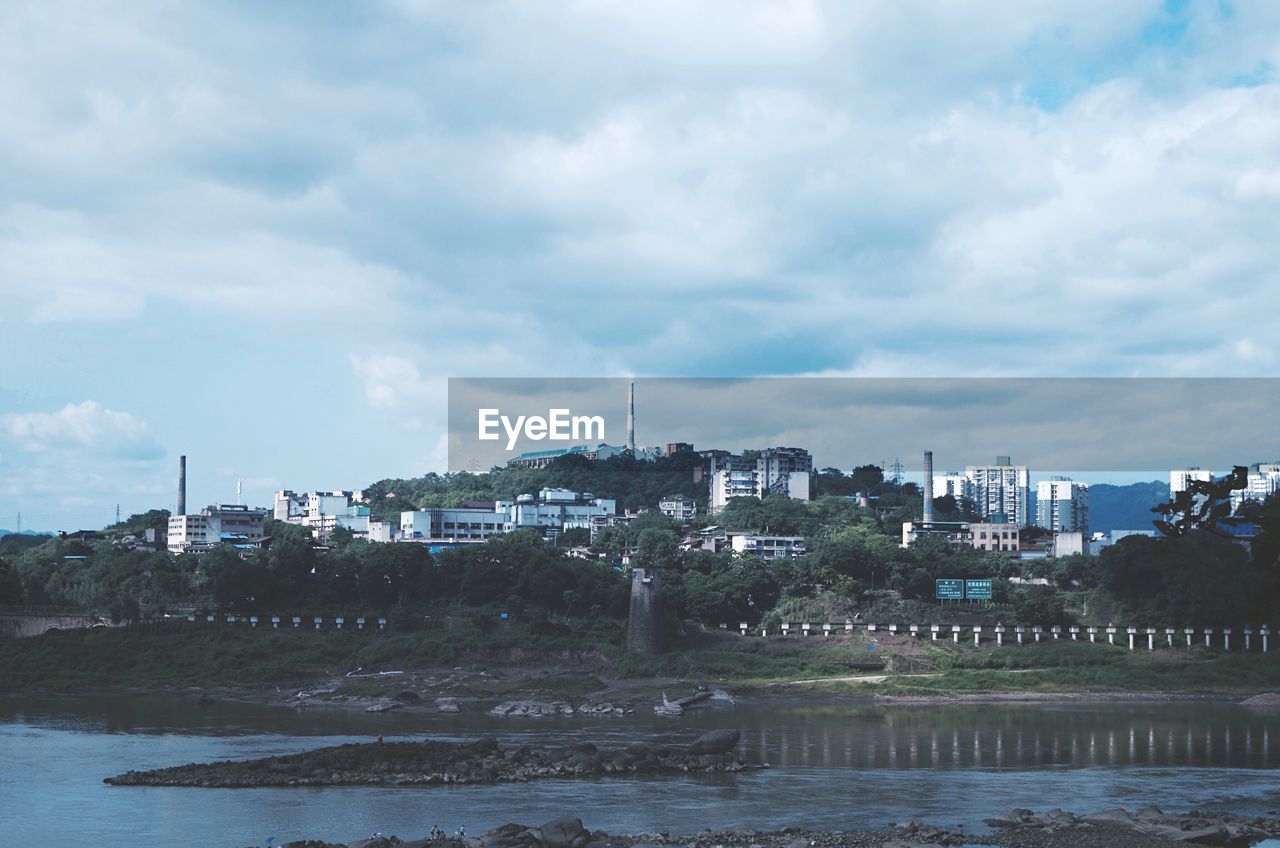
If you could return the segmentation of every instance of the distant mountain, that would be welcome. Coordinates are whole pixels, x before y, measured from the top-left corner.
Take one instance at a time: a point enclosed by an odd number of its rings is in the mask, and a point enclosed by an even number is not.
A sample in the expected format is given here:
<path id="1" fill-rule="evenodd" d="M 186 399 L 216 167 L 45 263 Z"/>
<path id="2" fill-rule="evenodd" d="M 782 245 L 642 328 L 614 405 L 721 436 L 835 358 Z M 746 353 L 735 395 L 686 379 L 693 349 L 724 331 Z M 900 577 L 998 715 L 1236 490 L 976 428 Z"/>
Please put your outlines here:
<path id="1" fill-rule="evenodd" d="M 51 536 L 55 534 L 50 531 L 42 531 L 24 530 L 19 533 L 18 532 L 6 529 L 0 529 L 0 538 L 9 535 L 36 536 Z"/>
<path id="2" fill-rule="evenodd" d="M 1091 532 L 1108 532 L 1112 530 L 1153 530 L 1152 520 L 1157 517 L 1150 509 L 1170 499 L 1168 482 L 1152 481 L 1121 486 L 1106 484 L 1092 484 L 1088 490 L 1089 516 L 1089 528 Z"/>

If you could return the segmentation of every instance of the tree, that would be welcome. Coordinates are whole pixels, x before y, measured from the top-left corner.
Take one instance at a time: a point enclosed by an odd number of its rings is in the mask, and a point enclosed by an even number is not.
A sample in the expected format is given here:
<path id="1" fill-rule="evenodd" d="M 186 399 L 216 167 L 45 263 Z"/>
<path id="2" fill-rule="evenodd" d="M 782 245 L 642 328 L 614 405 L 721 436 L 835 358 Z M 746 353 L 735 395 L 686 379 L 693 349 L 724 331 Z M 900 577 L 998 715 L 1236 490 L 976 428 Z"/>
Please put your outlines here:
<path id="1" fill-rule="evenodd" d="M 1230 492 L 1247 487 L 1248 468 L 1244 466 L 1235 466 L 1231 474 L 1217 481 L 1190 480 L 1187 488 L 1173 496 L 1170 500 L 1151 509 L 1165 518 L 1152 521 L 1154 525 L 1165 537 L 1184 536 L 1201 529 L 1227 536 L 1219 527 L 1231 515 Z"/>

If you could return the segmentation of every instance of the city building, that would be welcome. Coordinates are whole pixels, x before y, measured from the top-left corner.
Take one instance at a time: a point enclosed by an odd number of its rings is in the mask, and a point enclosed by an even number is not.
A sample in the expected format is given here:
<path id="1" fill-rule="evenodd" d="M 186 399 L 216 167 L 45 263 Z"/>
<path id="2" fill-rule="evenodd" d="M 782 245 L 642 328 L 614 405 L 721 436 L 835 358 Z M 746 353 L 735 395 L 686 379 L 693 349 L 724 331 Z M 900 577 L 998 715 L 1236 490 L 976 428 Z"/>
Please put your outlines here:
<path id="1" fill-rule="evenodd" d="M 990 522 L 977 522 L 968 524 L 967 537 L 960 540 L 975 548 L 987 551 L 1003 553 L 1016 557 L 1020 551 L 1019 526 L 1013 522 L 994 523 Z"/>
<path id="2" fill-rule="evenodd" d="M 659 504 L 659 511 L 677 523 L 684 524 L 692 521 L 697 515 L 696 503 L 693 498 L 680 495 L 673 495 L 660 499 Z"/>
<path id="3" fill-rule="evenodd" d="M 665 455 L 669 457 L 679 453 L 690 453 L 694 452 L 694 446 L 690 443 L 676 442 L 667 444 L 665 450 Z"/>
<path id="4" fill-rule="evenodd" d="M 756 556 L 762 559 L 792 558 L 804 556 L 807 552 L 804 536 L 766 535 L 742 532 L 731 531 L 726 534 L 730 548 L 737 554 Z"/>
<path id="5" fill-rule="evenodd" d="M 1170 492 L 1172 496 L 1189 489 L 1191 480 L 1209 482 L 1213 480 L 1213 475 L 1212 471 L 1194 466 L 1189 468 L 1170 470 Z"/>
<path id="6" fill-rule="evenodd" d="M 1247 484 L 1244 489 L 1232 490 L 1230 497 L 1233 512 L 1239 509 L 1245 501 L 1263 502 L 1272 495 L 1280 491 L 1280 464 L 1261 464 L 1257 469 L 1248 473 L 1247 478 Z"/>
<path id="7" fill-rule="evenodd" d="M 170 553 L 203 552 L 225 542 L 242 548 L 259 546 L 265 537 L 264 526 L 268 510 L 240 505 L 223 505 L 204 509 L 197 515 L 174 515 L 169 518 L 166 543 Z"/>
<path id="8" fill-rule="evenodd" d="M 313 539 L 324 544 L 337 527 L 344 527 L 363 539 L 369 534 L 370 508 L 354 503 L 360 500 L 362 493 L 351 491 L 315 491 L 299 494 L 289 490 L 280 490 L 275 493 L 272 513 L 275 520 L 306 527 L 311 530 Z"/>
<path id="9" fill-rule="evenodd" d="M 1036 526 L 1055 532 L 1079 532 L 1088 535 L 1088 487 L 1086 483 L 1059 476 L 1037 482 L 1036 490 Z"/>
<path id="10" fill-rule="evenodd" d="M 594 446 L 586 445 L 577 445 L 566 448 L 527 452 L 518 455 L 507 461 L 508 467 L 536 469 L 543 468 L 560 457 L 577 455 L 589 460 L 603 460 L 628 453 L 628 448 L 624 445 L 610 445 L 602 443 Z M 653 461 L 664 456 L 664 447 L 638 447 L 630 451 L 635 458 L 645 461 Z"/>
<path id="11" fill-rule="evenodd" d="M 450 508 L 431 508 L 401 512 L 399 539 L 406 541 L 419 541 L 480 542 L 492 536 L 506 532 L 508 516 L 505 510 L 498 509 L 495 505 L 481 506 L 476 505 Z"/>
<path id="12" fill-rule="evenodd" d="M 543 488 L 536 497 L 528 494 L 519 496 L 515 501 L 499 501 L 495 503 L 495 510 L 506 514 L 505 526 L 508 531 L 531 529 L 550 535 L 576 527 L 590 529 L 592 517 L 616 514 L 616 500 L 595 498 L 591 493 L 578 493 L 571 490 L 554 488 Z"/>
<path id="13" fill-rule="evenodd" d="M 1008 456 L 998 456 L 994 465 L 974 466 L 966 467 L 965 473 L 970 489 L 968 493 L 975 514 L 984 518 L 1003 516 L 1009 521 L 1015 522 L 1021 527 L 1028 526 L 1029 484 L 1028 466 L 1022 465 L 1013 465 Z"/>
<path id="14" fill-rule="evenodd" d="M 951 472 L 947 474 L 933 476 L 933 497 L 938 498 L 952 496 L 958 504 L 966 498 L 971 498 L 969 478 L 958 472 Z"/>
<path id="15" fill-rule="evenodd" d="M 1051 553 L 1055 557 L 1063 557 L 1076 554 L 1086 554 L 1090 553 L 1089 537 L 1086 533 L 1078 531 L 1054 532 Z"/>
<path id="16" fill-rule="evenodd" d="M 813 467 L 812 457 L 806 450 L 798 448 L 777 447 L 736 455 L 721 451 L 704 451 L 703 456 L 709 460 L 710 494 L 709 511 L 719 511 L 734 497 L 763 497 L 766 493 L 784 495 L 793 499 L 808 500 L 810 496 L 810 480 Z"/>

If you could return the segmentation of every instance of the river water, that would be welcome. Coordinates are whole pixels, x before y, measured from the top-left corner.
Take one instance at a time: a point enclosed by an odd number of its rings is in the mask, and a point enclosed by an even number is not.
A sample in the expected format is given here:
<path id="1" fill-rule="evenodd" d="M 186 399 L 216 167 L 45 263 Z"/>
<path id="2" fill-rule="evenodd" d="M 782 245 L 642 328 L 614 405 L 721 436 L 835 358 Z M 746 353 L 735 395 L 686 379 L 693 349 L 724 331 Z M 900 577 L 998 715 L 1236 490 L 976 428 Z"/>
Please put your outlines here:
<path id="1" fill-rule="evenodd" d="M 509 820 L 533 825 L 563 814 L 579 815 L 588 827 L 622 833 L 799 827 L 842 830 L 878 827 L 913 817 L 982 831 L 981 818 L 1019 806 L 1040 810 L 1058 806 L 1078 813 L 1154 802 L 1168 810 L 1207 808 L 1257 814 L 1280 809 L 1280 714 L 1212 703 L 894 706 L 779 704 L 707 708 L 669 719 L 642 712 L 626 718 L 497 719 L 475 714 L 366 713 L 324 708 L 305 710 L 221 702 L 202 709 L 192 699 L 154 696 L 61 699 L 0 696 L 0 845 L 79 846 L 89 835 L 95 848 L 154 845 L 250 846 L 306 837 L 345 842 L 378 831 L 414 839 L 434 826 L 476 834 Z M 503 744 L 554 745 L 586 740 L 607 747 L 642 741 L 680 745 L 715 727 L 739 728 L 745 736 L 739 752 L 749 761 L 770 763 L 769 771 L 711 778 L 549 780 L 517 785 L 416 788 L 214 789 L 105 786 L 101 779 L 130 769 L 283 754 L 384 735 L 388 739 L 497 737 Z"/>

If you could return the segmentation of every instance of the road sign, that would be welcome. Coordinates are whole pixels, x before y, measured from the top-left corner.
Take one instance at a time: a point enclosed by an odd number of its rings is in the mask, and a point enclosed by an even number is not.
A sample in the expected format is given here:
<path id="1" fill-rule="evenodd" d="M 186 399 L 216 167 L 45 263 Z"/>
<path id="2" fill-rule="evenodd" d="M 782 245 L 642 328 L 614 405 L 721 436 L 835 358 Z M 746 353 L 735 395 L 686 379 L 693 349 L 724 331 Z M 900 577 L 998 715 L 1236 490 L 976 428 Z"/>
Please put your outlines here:
<path id="1" fill-rule="evenodd" d="M 935 598 L 945 600 L 963 600 L 965 596 L 965 581 L 961 579 L 936 579 L 935 584 Z"/>
<path id="2" fill-rule="evenodd" d="M 993 596 L 992 593 L 992 579 L 981 579 L 979 580 L 965 580 L 965 587 L 966 595 L 969 600 L 991 600 Z"/>

